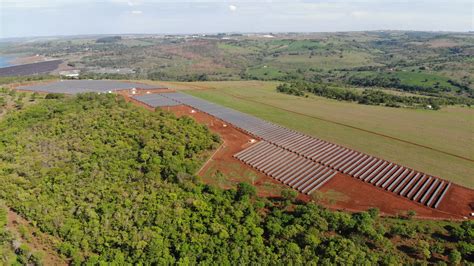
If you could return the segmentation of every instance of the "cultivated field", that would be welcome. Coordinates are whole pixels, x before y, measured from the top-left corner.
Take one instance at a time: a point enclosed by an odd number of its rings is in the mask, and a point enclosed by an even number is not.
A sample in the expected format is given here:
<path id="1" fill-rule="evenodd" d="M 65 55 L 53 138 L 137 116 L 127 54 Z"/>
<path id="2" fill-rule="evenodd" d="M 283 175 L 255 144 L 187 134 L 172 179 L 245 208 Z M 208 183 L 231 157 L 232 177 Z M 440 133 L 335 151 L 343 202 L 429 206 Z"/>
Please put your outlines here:
<path id="1" fill-rule="evenodd" d="M 399 109 L 360 105 L 351 103 L 340 102 L 318 97 L 303 98 L 286 95 L 275 92 L 276 83 L 248 81 L 244 82 L 166 83 L 174 88 L 189 89 L 187 93 L 221 104 L 300 131 L 328 141 L 333 142 L 419 170 L 434 175 L 453 181 L 471 188 L 474 188 L 474 161 L 474 110 L 470 108 L 456 107 L 449 107 L 438 111 Z"/>

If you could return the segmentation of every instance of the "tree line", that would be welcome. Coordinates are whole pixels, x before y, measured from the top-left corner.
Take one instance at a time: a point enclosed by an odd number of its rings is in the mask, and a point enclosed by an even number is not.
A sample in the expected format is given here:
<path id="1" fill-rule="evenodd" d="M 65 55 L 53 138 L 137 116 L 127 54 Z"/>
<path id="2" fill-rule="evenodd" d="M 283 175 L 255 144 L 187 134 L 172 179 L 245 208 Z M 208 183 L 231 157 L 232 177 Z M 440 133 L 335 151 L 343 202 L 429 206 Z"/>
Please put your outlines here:
<path id="1" fill-rule="evenodd" d="M 438 93 L 442 91 L 447 92 L 451 91 L 451 88 L 441 86 L 439 82 L 434 84 L 433 86 L 425 86 L 413 84 L 408 84 L 404 83 L 397 77 L 380 74 L 374 74 L 376 75 L 360 76 L 353 75 L 345 79 L 348 83 L 355 86 L 368 87 L 376 87 L 393 88 L 405 91 L 412 92 Z M 455 87 L 459 90 L 468 94 L 471 98 L 474 97 L 474 90 L 470 89 L 469 87 L 451 79 L 447 81 L 451 86 Z"/>
<path id="2" fill-rule="evenodd" d="M 351 89 L 342 88 L 319 82 L 294 81 L 292 82 L 279 84 L 276 89 L 279 92 L 299 96 L 304 96 L 309 93 L 319 96 L 342 101 L 349 101 L 367 105 L 382 105 L 390 107 L 399 107 L 406 106 L 424 108 L 428 108 L 436 110 L 440 109 L 444 105 L 465 104 L 469 106 L 474 104 L 474 99 L 455 97 L 450 97 L 446 96 L 440 97 L 405 96 L 400 95 L 390 94 L 380 90 L 374 89 L 366 89 L 361 92 Z"/>

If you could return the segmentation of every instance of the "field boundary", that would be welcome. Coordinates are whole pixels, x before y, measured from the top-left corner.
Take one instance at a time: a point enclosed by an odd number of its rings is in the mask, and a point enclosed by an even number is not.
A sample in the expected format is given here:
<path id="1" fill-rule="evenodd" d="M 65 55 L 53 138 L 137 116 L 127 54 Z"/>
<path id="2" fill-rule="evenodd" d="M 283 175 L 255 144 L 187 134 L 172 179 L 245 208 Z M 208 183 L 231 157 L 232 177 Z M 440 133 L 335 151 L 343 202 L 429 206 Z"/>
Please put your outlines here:
<path id="1" fill-rule="evenodd" d="M 196 172 L 197 175 L 199 175 L 204 168 L 211 162 L 216 154 L 223 148 L 224 148 L 225 144 L 226 144 L 224 139 L 222 143 L 222 144 L 218 147 L 206 161 L 202 164 L 201 168 L 197 171 Z"/>

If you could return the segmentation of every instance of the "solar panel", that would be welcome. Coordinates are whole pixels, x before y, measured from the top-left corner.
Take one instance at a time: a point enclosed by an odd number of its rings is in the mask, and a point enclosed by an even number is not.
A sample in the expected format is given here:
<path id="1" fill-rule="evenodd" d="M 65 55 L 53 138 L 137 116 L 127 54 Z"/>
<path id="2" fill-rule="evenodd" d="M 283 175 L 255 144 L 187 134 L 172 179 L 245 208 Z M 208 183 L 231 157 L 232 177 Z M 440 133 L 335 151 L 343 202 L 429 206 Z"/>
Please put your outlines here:
<path id="1" fill-rule="evenodd" d="M 412 175 L 405 175 L 409 172 L 414 170 L 392 163 L 385 163 L 383 160 L 345 148 L 341 146 L 317 139 L 298 132 L 269 122 L 241 112 L 227 108 L 183 93 L 175 92 L 173 93 L 162 93 L 163 96 L 192 107 L 229 123 L 247 133 L 302 157 L 323 165 L 329 168 L 349 175 L 380 188 L 391 192 L 397 182 L 398 186 L 394 191 L 402 190 L 404 192 L 411 188 L 412 193 L 400 193 L 400 195 L 432 207 L 437 208 L 448 187 L 442 189 L 433 185 L 426 194 L 425 197 L 420 197 L 421 193 L 425 188 L 424 186 L 416 196 L 412 198 L 415 189 L 418 189 L 418 182 L 412 187 Z M 313 191 L 312 189 L 306 189 L 302 192 L 308 192 Z M 437 185 L 438 178 L 434 177 L 429 177 L 435 179 Z M 310 180 L 302 180 L 304 184 Z M 401 173 L 405 173 L 398 178 Z M 433 199 L 438 199 L 435 203 Z M 248 158 L 252 155 L 247 154 Z"/>
<path id="2" fill-rule="evenodd" d="M 133 98 L 146 104 L 152 107 L 175 106 L 178 105 L 182 104 L 181 103 L 165 97 L 159 94 L 148 94 L 146 95 L 135 96 L 131 98 Z"/>
<path id="3" fill-rule="evenodd" d="M 126 89 L 138 88 L 145 89 L 155 89 L 160 87 L 139 83 L 121 81 L 105 80 L 63 80 L 49 83 L 25 86 L 21 86 L 16 89 L 23 90 L 43 92 L 54 93 L 61 93 L 72 94 L 90 92 L 100 92 L 105 93 L 111 91 Z"/>

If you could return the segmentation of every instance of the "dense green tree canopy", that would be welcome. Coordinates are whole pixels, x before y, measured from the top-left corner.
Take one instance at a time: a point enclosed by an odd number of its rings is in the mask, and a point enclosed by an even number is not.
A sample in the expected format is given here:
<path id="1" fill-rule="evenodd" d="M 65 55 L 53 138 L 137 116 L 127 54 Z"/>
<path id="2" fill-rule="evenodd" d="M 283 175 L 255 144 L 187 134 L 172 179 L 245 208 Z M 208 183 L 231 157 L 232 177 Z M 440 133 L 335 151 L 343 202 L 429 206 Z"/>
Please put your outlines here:
<path id="1" fill-rule="evenodd" d="M 149 265 L 188 264 L 283 264 L 287 265 L 318 264 L 384 264 L 389 265 L 409 261 L 406 256 L 402 257 L 389 239 L 396 229 L 385 230 L 376 210 L 354 214 L 330 211 L 314 204 L 298 202 L 294 193 L 285 189 L 282 200 L 258 198 L 254 187 L 248 184 L 239 184 L 236 189 L 225 190 L 199 183 L 193 174 L 220 139 L 188 117 L 179 118 L 161 111 L 151 112 L 131 105 L 113 95 L 82 94 L 72 98 L 53 97 L 7 115 L 0 125 L 0 196 L 10 207 L 35 224 L 43 231 L 60 239 L 57 249 L 62 254 L 72 259 L 72 264 L 96 265 L 102 263 L 113 265 L 140 264 Z M 452 233 L 464 241 L 458 252 L 453 251 L 450 259 L 454 261 L 469 260 L 471 224 L 452 228 Z M 415 228 L 413 234 L 420 232 Z"/>

